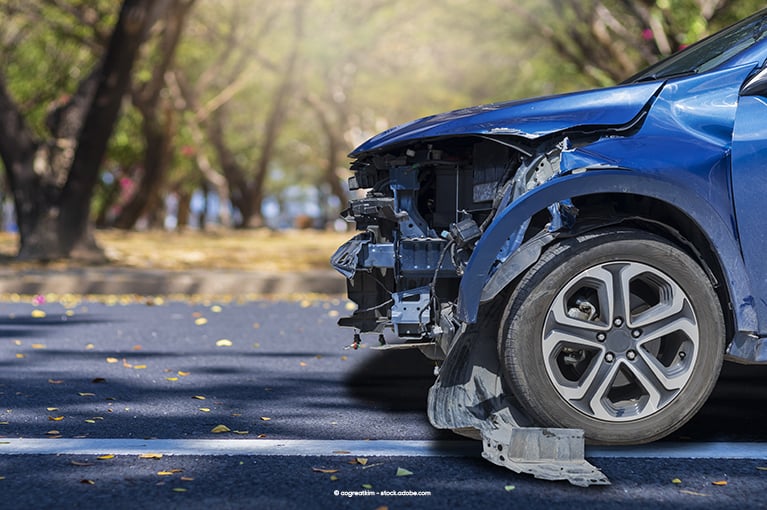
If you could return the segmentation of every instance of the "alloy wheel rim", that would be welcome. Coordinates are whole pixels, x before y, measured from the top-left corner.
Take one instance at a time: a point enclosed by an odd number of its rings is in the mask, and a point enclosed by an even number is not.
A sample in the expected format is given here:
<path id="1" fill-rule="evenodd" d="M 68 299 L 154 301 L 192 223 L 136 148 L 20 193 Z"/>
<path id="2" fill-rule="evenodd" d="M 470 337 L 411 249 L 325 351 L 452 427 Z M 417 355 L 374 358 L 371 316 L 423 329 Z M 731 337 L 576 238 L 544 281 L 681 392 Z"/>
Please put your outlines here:
<path id="1" fill-rule="evenodd" d="M 698 354 L 700 338 L 699 326 L 689 298 L 676 281 L 659 269 L 634 261 L 618 261 L 599 264 L 587 269 L 568 281 L 555 297 L 546 315 L 541 345 L 545 367 L 550 381 L 561 398 L 581 413 L 592 418 L 609 422 L 638 420 L 655 414 L 671 403 L 689 382 Z"/>

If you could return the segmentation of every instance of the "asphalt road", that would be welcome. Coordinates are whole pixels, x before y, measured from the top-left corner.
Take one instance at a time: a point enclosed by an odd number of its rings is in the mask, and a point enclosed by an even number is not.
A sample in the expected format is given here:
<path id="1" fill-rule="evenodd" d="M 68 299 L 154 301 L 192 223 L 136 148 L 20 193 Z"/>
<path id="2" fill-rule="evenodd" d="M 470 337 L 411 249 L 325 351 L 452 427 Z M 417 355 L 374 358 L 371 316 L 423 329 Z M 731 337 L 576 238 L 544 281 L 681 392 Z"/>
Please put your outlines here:
<path id="1" fill-rule="evenodd" d="M 416 351 L 346 350 L 352 335 L 334 324 L 345 311 L 345 301 L 318 300 L 301 302 L 114 304 L 87 302 L 74 305 L 0 303 L 0 493 L 10 508 L 206 508 L 472 508 L 484 506 L 523 508 L 767 508 L 767 459 L 759 448 L 751 458 L 626 458 L 614 455 L 589 459 L 609 476 L 612 486 L 584 488 L 537 480 L 491 465 L 479 457 L 479 448 L 450 433 L 432 429 L 423 409 L 434 366 Z M 767 443 L 767 368 L 727 366 L 714 396 L 694 420 L 669 439 L 694 444 L 726 441 Z M 113 451 L 101 442 L 98 450 L 72 454 L 8 454 L 19 438 L 61 444 L 74 438 L 84 445 L 93 440 L 136 440 L 151 451 L 154 440 L 177 440 L 186 445 L 198 440 L 286 442 L 286 454 L 213 455 L 211 451 L 164 452 L 160 459 Z M 364 441 L 434 441 L 430 454 L 375 455 L 342 447 L 348 440 Z M 306 454 L 293 441 L 308 439 L 328 446 L 329 454 Z M 459 456 L 448 453 L 452 444 L 462 451 Z"/>

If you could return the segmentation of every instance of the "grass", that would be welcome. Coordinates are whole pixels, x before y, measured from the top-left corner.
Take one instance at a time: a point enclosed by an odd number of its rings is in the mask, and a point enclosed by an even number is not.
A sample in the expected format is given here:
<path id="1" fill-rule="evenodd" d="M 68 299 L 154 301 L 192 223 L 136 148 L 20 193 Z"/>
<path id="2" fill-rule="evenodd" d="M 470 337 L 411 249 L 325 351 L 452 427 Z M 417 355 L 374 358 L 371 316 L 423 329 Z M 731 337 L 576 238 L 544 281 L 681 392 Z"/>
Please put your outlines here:
<path id="1" fill-rule="evenodd" d="M 354 234 L 309 230 L 270 231 L 266 230 L 231 230 L 168 232 L 162 231 L 133 232 L 129 231 L 105 230 L 96 232 L 96 240 L 104 250 L 109 260 L 108 266 L 166 270 L 219 269 L 275 272 L 312 270 L 329 268 L 329 259 L 337 247 Z M 39 267 L 61 269 L 84 266 L 83 262 L 64 260 L 55 261 L 44 264 L 15 261 L 13 257 L 17 251 L 18 235 L 2 232 L 0 236 L 0 257 L 7 268 L 32 269 Z"/>

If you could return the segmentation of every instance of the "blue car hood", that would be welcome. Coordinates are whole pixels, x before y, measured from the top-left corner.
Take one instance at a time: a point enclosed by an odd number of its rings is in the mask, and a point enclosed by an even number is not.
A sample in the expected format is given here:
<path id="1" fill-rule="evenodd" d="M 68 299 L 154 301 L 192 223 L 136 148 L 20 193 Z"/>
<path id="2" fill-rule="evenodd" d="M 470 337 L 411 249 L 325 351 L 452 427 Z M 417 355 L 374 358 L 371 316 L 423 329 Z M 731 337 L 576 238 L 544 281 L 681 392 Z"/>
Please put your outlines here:
<path id="1" fill-rule="evenodd" d="M 421 139 L 431 139 L 449 136 L 472 135 L 511 135 L 533 139 L 570 128 L 592 126 L 619 126 L 627 123 L 637 116 L 645 105 L 662 86 L 662 81 L 625 85 L 573 93 L 472 107 L 422 118 L 393 128 L 376 135 L 355 149 L 349 156 L 356 158 L 367 152 L 379 151 L 390 146 Z"/>

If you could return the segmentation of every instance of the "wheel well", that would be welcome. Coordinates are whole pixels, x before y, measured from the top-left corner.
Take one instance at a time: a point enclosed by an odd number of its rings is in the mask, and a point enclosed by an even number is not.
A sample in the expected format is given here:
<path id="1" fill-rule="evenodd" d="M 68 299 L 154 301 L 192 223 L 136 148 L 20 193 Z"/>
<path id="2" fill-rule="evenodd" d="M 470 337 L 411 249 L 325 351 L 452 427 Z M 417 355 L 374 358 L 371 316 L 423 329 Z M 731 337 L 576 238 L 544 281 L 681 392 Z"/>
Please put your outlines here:
<path id="1" fill-rule="evenodd" d="M 712 285 L 718 297 L 725 321 L 727 341 L 734 336 L 734 319 L 730 305 L 731 301 L 727 286 L 722 284 L 725 280 L 721 264 L 710 242 L 698 225 L 679 209 L 668 203 L 649 197 L 632 194 L 596 194 L 575 198 L 573 202 L 579 210 L 576 227 L 580 224 L 595 226 L 620 223 L 637 227 L 663 237 L 674 244 L 700 263 L 704 270 L 712 280 Z"/>

